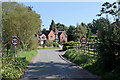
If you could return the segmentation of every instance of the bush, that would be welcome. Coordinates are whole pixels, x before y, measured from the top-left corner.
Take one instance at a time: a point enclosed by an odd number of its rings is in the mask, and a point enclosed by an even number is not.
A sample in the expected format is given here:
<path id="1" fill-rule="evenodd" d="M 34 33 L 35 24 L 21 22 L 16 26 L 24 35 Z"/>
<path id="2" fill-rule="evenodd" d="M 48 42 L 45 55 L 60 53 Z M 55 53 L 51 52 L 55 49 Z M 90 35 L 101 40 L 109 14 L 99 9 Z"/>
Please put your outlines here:
<path id="1" fill-rule="evenodd" d="M 81 52 L 74 49 L 68 49 L 64 55 L 64 57 L 65 57 L 69 60 L 75 63 L 84 68 L 85 67 L 89 65 L 91 65 L 91 63 L 92 63 L 94 59 L 87 55 L 84 55 L 84 53 L 81 53 Z"/>
<path id="2" fill-rule="evenodd" d="M 48 46 L 49 47 L 54 45 L 52 43 L 48 43 L 47 47 Z"/>
<path id="3" fill-rule="evenodd" d="M 42 46 L 42 44 L 39 44 L 39 46 Z"/>
<path id="4" fill-rule="evenodd" d="M 17 58 L 13 55 L 15 54 L 12 54 L 12 53 L 7 56 L 5 53 L 2 57 L 2 79 L 4 80 L 8 80 L 6 79 L 11 80 L 18 80 L 25 70 L 26 70 L 27 66 L 31 60 L 37 53 L 37 51 L 33 51 L 35 50 L 31 51 L 27 51 L 23 52 L 23 51 L 18 53 L 18 57 Z"/>
<path id="5" fill-rule="evenodd" d="M 74 42 L 72 40 L 71 42 L 67 42 L 63 43 L 63 50 L 72 49 L 73 47 Z"/>
<path id="6" fill-rule="evenodd" d="M 45 45 L 47 44 L 42 44 L 43 47 L 47 46 Z"/>
<path id="7" fill-rule="evenodd" d="M 53 46 L 55 47 L 59 47 L 59 43 L 53 42 Z"/>

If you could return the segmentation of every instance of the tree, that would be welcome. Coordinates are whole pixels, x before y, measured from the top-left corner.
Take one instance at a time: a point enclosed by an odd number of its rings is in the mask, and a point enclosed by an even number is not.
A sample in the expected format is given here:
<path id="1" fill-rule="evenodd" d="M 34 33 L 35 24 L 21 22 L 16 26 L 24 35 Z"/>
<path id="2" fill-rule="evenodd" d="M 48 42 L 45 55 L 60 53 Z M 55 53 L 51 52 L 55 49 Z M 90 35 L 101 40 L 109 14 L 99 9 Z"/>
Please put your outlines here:
<path id="1" fill-rule="evenodd" d="M 60 31 L 65 31 L 63 30 L 67 31 L 68 30 L 67 26 L 63 25 L 65 24 L 57 23 L 56 26 L 57 30 Z"/>
<path id="2" fill-rule="evenodd" d="M 74 31 L 75 42 L 76 41 L 80 41 L 81 38 L 83 34 L 86 35 L 87 31 L 86 24 L 85 26 L 82 22 L 80 25 L 78 23 Z"/>
<path id="3" fill-rule="evenodd" d="M 120 27 L 118 25 L 119 22 L 115 20 L 115 22 L 111 24 L 110 23 L 108 20 L 109 18 L 107 20 L 101 19 L 97 21 L 95 21 L 96 23 L 97 28 L 98 26 L 99 33 L 100 33 L 98 37 L 99 37 L 99 42 L 100 42 L 97 49 L 98 53 L 98 61 L 100 61 L 104 71 L 111 72 L 113 73 L 111 74 L 117 73 L 115 72 L 119 73 L 120 71 L 119 63 L 120 59 L 120 49 L 119 51 L 120 47 Z M 102 5 L 105 6 L 106 8 L 105 12 L 103 7 L 102 9 L 104 11 L 102 12 L 100 16 L 99 14 L 100 17 L 102 14 L 103 13 L 108 13 L 114 16 L 114 15 L 118 16 L 120 16 L 115 13 L 117 12 L 118 14 L 118 11 L 114 12 L 115 8 L 114 10 L 115 6 L 113 6 L 117 3 L 115 2 L 111 4 L 107 2 Z M 111 10 L 107 10 L 109 9 L 111 8 Z"/>
<path id="4" fill-rule="evenodd" d="M 54 31 L 56 27 L 56 25 L 54 21 L 55 20 L 52 20 L 49 30 L 53 30 Z"/>
<path id="5" fill-rule="evenodd" d="M 114 20 L 118 20 L 119 19 L 120 21 L 120 1 L 112 3 L 106 2 L 103 4 L 102 3 L 102 7 L 99 14 L 97 14 L 97 16 L 101 16 L 102 14 L 106 14 L 106 19 L 108 19 L 108 14 L 113 16 Z"/>
<path id="6" fill-rule="evenodd" d="M 67 32 L 68 40 L 69 41 L 75 41 L 74 34 L 75 26 L 71 26 L 71 24 Z"/>
<path id="7" fill-rule="evenodd" d="M 3 16 L 2 21 L 3 25 L 2 32 L 3 33 L 2 36 L 3 43 L 4 45 L 6 44 L 10 44 L 10 40 L 12 39 L 12 36 L 17 36 L 17 39 L 18 37 L 20 43 L 19 46 L 22 50 L 23 47 L 23 43 L 24 44 L 26 45 L 28 49 L 34 49 L 37 45 L 37 41 L 34 37 L 34 34 L 38 32 L 40 28 L 41 23 L 40 16 L 41 15 L 39 15 L 34 11 L 31 10 L 33 9 L 29 7 L 25 7 L 24 5 L 16 3 L 17 2 L 6 2 L 4 3 L 3 1 L 2 6 L 2 13 L 3 11 L 2 15 L 3 13 L 2 18 Z"/>
<path id="8" fill-rule="evenodd" d="M 86 35 L 88 39 L 89 41 L 89 39 L 92 34 L 91 30 L 87 24 L 87 34 Z"/>
<path id="9" fill-rule="evenodd" d="M 46 28 L 43 28 L 42 31 L 46 31 Z"/>

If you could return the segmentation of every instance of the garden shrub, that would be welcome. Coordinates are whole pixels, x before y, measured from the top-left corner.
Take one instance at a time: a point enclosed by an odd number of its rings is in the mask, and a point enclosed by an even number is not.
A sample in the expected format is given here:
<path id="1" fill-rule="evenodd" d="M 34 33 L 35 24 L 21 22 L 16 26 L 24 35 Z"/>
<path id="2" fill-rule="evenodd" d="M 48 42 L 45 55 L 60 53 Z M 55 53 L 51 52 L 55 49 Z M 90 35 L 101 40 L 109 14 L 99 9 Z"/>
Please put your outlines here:
<path id="1" fill-rule="evenodd" d="M 2 79 L 6 79 L 4 80 L 8 79 L 12 80 L 10 79 L 16 80 L 14 79 L 19 79 L 21 75 L 22 75 L 24 70 L 25 70 L 27 65 L 29 62 L 24 58 L 15 58 L 15 56 L 11 55 L 7 55 L 9 56 L 3 56 L 2 59 Z"/>
<path id="2" fill-rule="evenodd" d="M 73 47 L 73 42 L 67 42 L 63 43 L 63 50 L 72 49 Z"/>
<path id="3" fill-rule="evenodd" d="M 55 42 L 53 42 L 53 46 L 55 47 L 59 47 L 59 43 Z"/>
<path id="4" fill-rule="evenodd" d="M 30 62 L 33 57 L 37 54 L 37 51 L 34 50 L 30 51 L 22 51 L 18 52 L 17 57 L 17 59 L 13 53 L 8 54 L 10 55 L 4 54 L 2 56 L 2 70 L 1 68 L 2 72 L 2 80 L 19 80 L 20 77 L 27 68 L 27 66 Z"/>
<path id="5" fill-rule="evenodd" d="M 48 46 L 49 47 L 54 45 L 52 43 L 48 43 L 47 47 Z"/>

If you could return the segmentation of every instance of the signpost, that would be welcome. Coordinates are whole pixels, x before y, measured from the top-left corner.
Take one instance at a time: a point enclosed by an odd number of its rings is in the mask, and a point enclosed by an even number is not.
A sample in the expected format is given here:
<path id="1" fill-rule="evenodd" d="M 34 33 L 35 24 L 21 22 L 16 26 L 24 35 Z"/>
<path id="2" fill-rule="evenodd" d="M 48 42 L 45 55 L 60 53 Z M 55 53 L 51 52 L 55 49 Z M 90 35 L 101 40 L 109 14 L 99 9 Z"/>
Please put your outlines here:
<path id="1" fill-rule="evenodd" d="M 15 55 L 17 58 L 16 47 L 16 46 L 19 42 L 19 41 L 15 35 L 11 41 L 12 45 L 14 45 L 15 47 Z"/>
<path id="2" fill-rule="evenodd" d="M 80 40 L 81 44 L 82 43 L 84 50 L 84 56 L 85 54 L 85 48 L 86 44 L 88 41 L 86 37 L 82 37 Z"/>

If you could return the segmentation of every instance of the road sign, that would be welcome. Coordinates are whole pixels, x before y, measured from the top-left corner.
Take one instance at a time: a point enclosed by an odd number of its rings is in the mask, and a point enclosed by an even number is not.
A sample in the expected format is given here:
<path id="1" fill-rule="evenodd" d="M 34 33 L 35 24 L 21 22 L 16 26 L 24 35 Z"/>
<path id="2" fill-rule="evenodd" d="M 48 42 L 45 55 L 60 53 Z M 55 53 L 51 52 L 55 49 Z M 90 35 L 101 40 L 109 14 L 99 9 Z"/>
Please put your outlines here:
<path id="1" fill-rule="evenodd" d="M 20 41 L 16 38 L 13 38 L 11 41 L 12 45 L 16 46 L 19 42 Z"/>
<path id="2" fill-rule="evenodd" d="M 80 41 L 82 44 L 86 44 L 88 41 L 86 37 L 82 37 L 80 40 Z"/>

